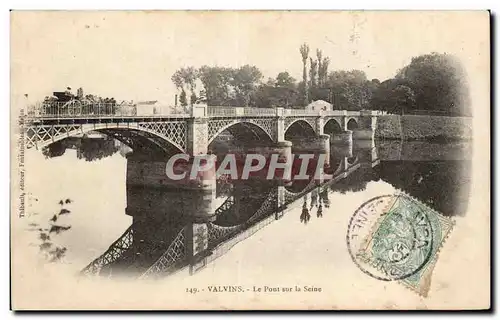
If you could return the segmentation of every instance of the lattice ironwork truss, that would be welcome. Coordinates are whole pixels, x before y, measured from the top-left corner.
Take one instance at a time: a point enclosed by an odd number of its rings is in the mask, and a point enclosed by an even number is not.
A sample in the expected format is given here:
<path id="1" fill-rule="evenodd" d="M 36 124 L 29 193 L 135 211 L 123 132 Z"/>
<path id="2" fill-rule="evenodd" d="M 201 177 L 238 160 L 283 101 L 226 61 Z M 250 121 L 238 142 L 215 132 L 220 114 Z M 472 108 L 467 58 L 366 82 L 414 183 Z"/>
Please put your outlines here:
<path id="1" fill-rule="evenodd" d="M 272 141 L 276 141 L 277 137 L 277 120 L 272 118 L 271 119 L 263 118 L 247 118 L 243 120 L 241 119 L 211 119 L 208 123 L 208 142 L 210 142 L 219 134 L 226 129 L 236 124 L 240 124 L 252 131 L 257 135 L 259 134 L 247 123 L 250 123 L 258 127 L 263 130 Z"/>
<path id="2" fill-rule="evenodd" d="M 92 275 L 99 275 L 99 274 L 103 267 L 119 259 L 125 252 L 131 248 L 133 241 L 133 224 L 123 233 L 121 237 L 114 242 L 104 253 L 93 261 L 82 270 L 81 274 L 89 276 Z"/>
<path id="3" fill-rule="evenodd" d="M 40 126 L 29 126 L 27 127 L 25 136 L 26 140 L 26 147 L 27 149 L 52 142 L 63 136 L 69 137 L 70 136 L 81 132 L 82 126 L 80 125 L 72 125 L 62 125 Z"/>
<path id="4" fill-rule="evenodd" d="M 290 127 L 290 126 L 298 121 L 304 121 L 308 123 L 310 125 L 314 132 L 316 132 L 316 118 L 306 117 L 288 117 L 284 119 L 285 127 L 285 133 Z"/>
<path id="5" fill-rule="evenodd" d="M 159 274 L 164 273 L 169 271 L 171 267 L 178 262 L 182 261 L 186 256 L 186 227 L 184 227 L 177 235 L 165 252 L 154 264 L 139 277 L 140 279 L 144 279 L 149 277 L 155 274 Z"/>
<path id="6" fill-rule="evenodd" d="M 185 121 L 170 121 L 166 122 L 147 122 L 139 123 L 138 126 L 140 128 L 146 129 L 166 138 L 176 145 L 182 151 L 186 151 L 187 124 Z"/>

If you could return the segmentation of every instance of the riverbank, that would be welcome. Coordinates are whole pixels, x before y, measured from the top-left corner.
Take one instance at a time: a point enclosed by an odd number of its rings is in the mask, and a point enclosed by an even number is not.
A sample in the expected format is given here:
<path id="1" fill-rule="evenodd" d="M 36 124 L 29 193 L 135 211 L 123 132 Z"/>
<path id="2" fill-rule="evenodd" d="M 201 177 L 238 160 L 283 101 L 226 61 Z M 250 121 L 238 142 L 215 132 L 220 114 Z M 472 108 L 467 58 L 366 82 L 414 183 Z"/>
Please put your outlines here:
<path id="1" fill-rule="evenodd" d="M 377 153 L 380 161 L 456 161 L 471 160 L 472 150 L 472 141 L 454 141 L 445 143 L 430 141 L 414 141 L 392 140 L 376 140 Z"/>
<path id="2" fill-rule="evenodd" d="M 420 115 L 385 115 L 378 118 L 377 123 L 377 129 L 374 136 L 379 139 L 392 139 L 412 141 L 412 140 L 441 141 L 472 140 L 472 117 L 466 117 L 429 116 Z"/>

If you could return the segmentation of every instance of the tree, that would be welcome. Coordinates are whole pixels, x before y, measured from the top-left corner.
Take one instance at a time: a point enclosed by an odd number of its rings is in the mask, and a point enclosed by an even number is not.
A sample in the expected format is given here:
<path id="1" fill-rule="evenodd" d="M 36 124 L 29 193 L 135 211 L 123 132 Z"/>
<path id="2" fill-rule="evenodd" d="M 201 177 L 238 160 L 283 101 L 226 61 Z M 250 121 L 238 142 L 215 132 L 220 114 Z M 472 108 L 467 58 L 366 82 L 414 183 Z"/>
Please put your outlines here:
<path id="1" fill-rule="evenodd" d="M 192 92 L 190 99 L 190 101 L 191 105 L 195 104 L 198 99 L 198 98 L 194 92 Z"/>
<path id="2" fill-rule="evenodd" d="M 396 105 L 394 99 L 393 91 L 401 82 L 401 80 L 389 79 L 379 84 L 376 89 L 373 93 L 370 102 L 372 109 L 377 110 L 381 110 L 391 112 L 394 110 Z"/>
<path id="3" fill-rule="evenodd" d="M 182 89 L 184 85 L 184 80 L 182 75 L 182 71 L 181 70 L 177 70 L 172 76 L 171 79 L 174 84 L 178 90 Z"/>
<path id="4" fill-rule="evenodd" d="M 316 83 L 317 77 L 317 73 L 318 69 L 317 68 L 318 62 L 310 58 L 310 68 L 309 73 L 310 77 L 309 88 L 312 89 L 316 89 L 317 85 L 317 81 Z"/>
<path id="5" fill-rule="evenodd" d="M 266 84 L 262 84 L 256 91 L 252 96 L 252 100 L 253 106 L 263 108 L 267 108 L 282 107 L 286 108 L 297 104 L 300 99 L 300 93 L 296 90 L 292 88 L 272 86 Z"/>
<path id="6" fill-rule="evenodd" d="M 415 95 L 412 89 L 409 87 L 405 85 L 398 85 L 394 90 L 394 94 L 396 103 L 396 107 L 400 110 L 401 114 L 405 114 L 405 110 L 412 109 L 415 103 Z"/>
<path id="7" fill-rule="evenodd" d="M 318 84 L 317 82 L 318 86 L 319 87 L 323 86 L 322 79 L 320 75 L 320 70 L 322 70 L 323 63 L 322 58 L 322 51 L 319 49 L 316 50 L 317 60 L 317 64 Z"/>
<path id="8" fill-rule="evenodd" d="M 233 71 L 233 76 L 230 82 L 234 89 L 235 93 L 235 98 L 237 106 L 248 106 L 250 103 L 250 99 L 251 95 L 256 89 L 262 78 L 262 73 L 256 66 L 245 65 Z"/>
<path id="9" fill-rule="evenodd" d="M 274 87 L 276 84 L 276 80 L 274 78 L 270 77 L 269 77 L 265 84 L 266 85 Z"/>
<path id="10" fill-rule="evenodd" d="M 281 72 L 276 76 L 276 80 L 273 79 L 274 85 L 278 87 L 289 88 L 295 88 L 296 86 L 296 80 L 292 77 L 290 75 L 287 71 L 283 71 L 285 72 Z"/>
<path id="11" fill-rule="evenodd" d="M 227 106 L 231 105 L 232 100 L 231 93 L 231 85 L 230 83 L 233 76 L 233 69 L 222 67 L 212 67 L 205 65 L 198 69 L 198 76 L 204 86 L 204 90 L 206 95 L 207 103 L 210 106 L 220 105 Z"/>
<path id="12" fill-rule="evenodd" d="M 184 81 L 184 82 L 188 87 L 191 93 L 191 104 L 193 104 L 196 100 L 195 87 L 196 89 L 196 81 L 198 77 L 196 69 L 193 67 L 182 68 L 182 77 Z M 193 101 L 193 97 L 194 95 L 194 99 Z"/>
<path id="13" fill-rule="evenodd" d="M 403 79 L 390 79 L 380 83 L 380 84 L 373 93 L 370 102 L 372 109 L 383 110 L 393 113 L 405 113 L 409 110 L 412 110 L 415 104 L 415 94 Z"/>
<path id="14" fill-rule="evenodd" d="M 190 90 L 191 94 L 191 97 L 196 96 L 195 91 L 196 85 L 196 81 L 198 77 L 197 70 L 193 67 L 189 66 L 191 67 L 181 68 L 174 73 L 171 78 L 172 81 L 178 90 Z M 191 104 L 193 103 L 193 99 L 191 99 Z M 187 98 L 186 101 L 187 103 Z"/>
<path id="15" fill-rule="evenodd" d="M 368 81 L 364 72 L 359 70 L 345 71 L 335 71 L 330 73 L 328 77 L 328 84 L 331 89 L 332 87 L 332 93 L 340 100 L 334 102 L 341 105 L 335 106 L 339 109 L 354 110 L 359 110 L 369 108 L 369 102 L 371 97 L 371 93 L 368 86 L 369 81 Z"/>
<path id="16" fill-rule="evenodd" d="M 380 85 L 380 81 L 377 79 L 372 79 L 371 81 L 367 81 L 366 84 L 366 86 L 369 92 L 369 99 L 370 101 L 377 90 Z"/>
<path id="17" fill-rule="evenodd" d="M 329 57 L 324 57 L 322 63 L 319 65 L 318 70 L 318 78 L 319 86 L 322 87 L 326 85 L 327 83 L 328 69 L 330 60 Z"/>
<path id="18" fill-rule="evenodd" d="M 432 53 L 412 58 L 411 63 L 398 71 L 395 77 L 380 83 L 378 79 L 374 79 L 368 84 L 372 94 L 370 102 L 373 109 L 385 110 L 391 112 L 411 113 L 417 110 L 427 111 L 432 114 L 451 115 L 470 115 L 470 98 L 465 79 L 465 73 L 460 63 L 455 57 L 445 54 Z"/>
<path id="19" fill-rule="evenodd" d="M 184 89 L 183 90 L 182 88 L 181 93 L 179 97 L 179 101 L 180 105 L 184 107 L 188 105 L 187 97 L 186 93 Z"/>
<path id="20" fill-rule="evenodd" d="M 323 57 L 322 51 L 318 49 L 316 52 L 317 56 L 317 62 L 316 60 L 317 67 L 317 71 L 313 73 L 316 77 L 317 74 L 317 79 L 315 87 L 311 87 L 309 90 L 309 94 L 310 100 L 322 100 L 329 101 L 332 103 L 330 94 L 330 90 L 329 85 L 327 80 L 328 72 L 329 61 L 330 61 L 328 57 Z"/>
<path id="21" fill-rule="evenodd" d="M 309 55 L 309 47 L 305 42 L 300 48 L 300 52 L 302 57 L 303 67 L 303 86 L 304 84 L 303 92 L 303 96 L 304 100 L 303 102 L 304 106 L 308 104 L 309 102 L 307 86 L 307 72 L 306 67 L 307 59 Z"/>
<path id="22" fill-rule="evenodd" d="M 300 95 L 297 89 L 296 81 L 288 72 L 284 71 L 279 73 L 276 77 L 276 79 L 270 78 L 268 80 L 265 84 L 260 85 L 252 97 L 252 102 L 253 106 L 266 108 L 271 107 L 288 107 L 297 105 Z"/>
<path id="23" fill-rule="evenodd" d="M 421 110 L 426 110 L 443 114 L 456 115 L 471 115 L 470 102 L 470 97 L 465 72 L 461 63 L 456 57 L 446 54 L 434 53 L 413 57 L 410 64 L 399 71 L 395 78 L 402 81 L 415 92 L 415 104 L 414 108 Z"/>

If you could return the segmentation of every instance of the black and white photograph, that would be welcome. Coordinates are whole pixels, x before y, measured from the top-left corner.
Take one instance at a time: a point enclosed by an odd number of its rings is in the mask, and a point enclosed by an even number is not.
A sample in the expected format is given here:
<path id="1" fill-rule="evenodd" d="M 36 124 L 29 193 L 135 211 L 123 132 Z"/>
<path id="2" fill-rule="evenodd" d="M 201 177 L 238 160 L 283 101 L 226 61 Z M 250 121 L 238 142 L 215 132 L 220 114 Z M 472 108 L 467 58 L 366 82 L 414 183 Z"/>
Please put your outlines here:
<path id="1" fill-rule="evenodd" d="M 490 306 L 490 13 L 485 11 L 15 11 L 10 12 L 11 250 L 12 310 L 487 310 Z"/>

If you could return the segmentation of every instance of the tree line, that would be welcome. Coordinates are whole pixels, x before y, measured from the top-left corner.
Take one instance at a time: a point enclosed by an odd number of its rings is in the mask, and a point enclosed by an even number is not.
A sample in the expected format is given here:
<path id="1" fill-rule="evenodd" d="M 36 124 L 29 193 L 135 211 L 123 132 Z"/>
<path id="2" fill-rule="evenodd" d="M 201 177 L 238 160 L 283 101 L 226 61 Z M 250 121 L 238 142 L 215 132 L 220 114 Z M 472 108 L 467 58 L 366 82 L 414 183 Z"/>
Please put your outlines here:
<path id="1" fill-rule="evenodd" d="M 332 103 L 335 109 L 354 110 L 370 109 L 387 111 L 393 113 L 426 113 L 449 115 L 470 115 L 470 102 L 464 71 L 459 61 L 451 55 L 434 53 L 414 57 L 409 64 L 397 72 L 395 76 L 382 82 L 378 79 L 369 79 L 363 70 L 329 70 L 331 60 L 317 48 L 315 57 L 310 56 L 311 50 L 307 44 L 302 44 L 299 49 L 303 69 L 301 82 L 294 78 L 285 70 L 266 80 L 257 66 L 245 65 L 238 68 L 204 65 L 198 68 L 192 66 L 180 68 L 172 75 L 171 80 L 179 91 L 178 101 L 181 106 L 192 104 L 199 100 L 204 101 L 210 106 L 263 107 L 267 108 L 272 107 L 302 108 L 313 101 L 322 100 Z M 201 90 L 197 91 L 198 84 L 201 84 Z"/>
<path id="2" fill-rule="evenodd" d="M 382 110 L 399 113 L 426 113 L 438 115 L 464 116 L 471 116 L 471 103 L 467 79 L 464 68 L 458 59 L 452 55 L 436 53 L 436 52 L 413 57 L 410 64 L 400 69 L 394 77 L 379 84 L 373 93 L 370 102 L 372 108 Z"/>

